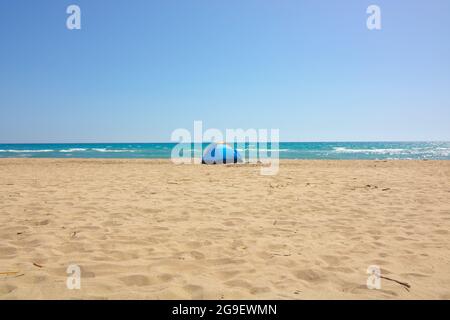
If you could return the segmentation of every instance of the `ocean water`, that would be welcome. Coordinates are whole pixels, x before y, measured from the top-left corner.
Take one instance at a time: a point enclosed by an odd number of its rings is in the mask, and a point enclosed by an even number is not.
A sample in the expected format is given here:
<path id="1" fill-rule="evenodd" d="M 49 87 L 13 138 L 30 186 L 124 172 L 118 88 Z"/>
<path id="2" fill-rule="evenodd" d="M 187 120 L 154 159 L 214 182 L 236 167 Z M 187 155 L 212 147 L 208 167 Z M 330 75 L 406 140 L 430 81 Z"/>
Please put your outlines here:
<path id="1" fill-rule="evenodd" d="M 280 142 L 278 148 L 280 159 L 429 159 L 450 160 L 450 142 Z M 0 158 L 142 158 L 170 158 L 172 149 L 177 144 L 173 143 L 99 143 L 95 144 L 0 144 Z M 258 148 L 262 151 L 267 151 L 267 146 L 247 145 L 237 149 L 242 153 L 251 154 Z M 204 148 L 208 145 L 204 144 Z"/>

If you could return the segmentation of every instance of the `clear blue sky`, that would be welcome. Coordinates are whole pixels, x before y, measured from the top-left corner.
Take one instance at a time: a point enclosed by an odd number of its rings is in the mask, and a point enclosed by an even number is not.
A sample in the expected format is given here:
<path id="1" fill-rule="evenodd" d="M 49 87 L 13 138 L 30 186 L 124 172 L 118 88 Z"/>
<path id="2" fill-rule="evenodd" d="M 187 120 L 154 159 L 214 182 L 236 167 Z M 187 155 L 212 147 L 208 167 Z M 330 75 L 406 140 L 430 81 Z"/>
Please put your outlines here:
<path id="1" fill-rule="evenodd" d="M 205 127 L 226 128 L 279 128 L 282 141 L 403 140 L 450 140 L 450 0 L 417 1 L 365 0 L 340 1 L 234 0 L 132 0 L 38 0 L 0 1 L 0 143 L 17 142 L 130 142 L 169 141 L 172 130 L 183 127 L 191 130 L 194 120 L 203 120 Z M 382 15 L 382 31 L 369 31 L 366 27 L 366 7 L 371 4 L 380 5 Z M 82 29 L 71 31 L 66 28 L 66 9 L 69 4 L 80 5 L 82 13 Z"/>

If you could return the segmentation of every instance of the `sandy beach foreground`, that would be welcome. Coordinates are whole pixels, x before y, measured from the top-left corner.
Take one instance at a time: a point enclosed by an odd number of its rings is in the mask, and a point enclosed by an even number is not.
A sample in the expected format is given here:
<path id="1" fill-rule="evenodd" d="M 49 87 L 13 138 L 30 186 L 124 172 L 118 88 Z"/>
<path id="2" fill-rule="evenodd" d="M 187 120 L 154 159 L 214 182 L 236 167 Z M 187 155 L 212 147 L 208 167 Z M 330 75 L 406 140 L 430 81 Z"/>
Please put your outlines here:
<path id="1" fill-rule="evenodd" d="M 308 299 L 313 298 L 368 299 L 450 299 L 450 161 L 282 161 L 279 175 L 261 177 L 259 167 L 251 165 L 231 166 L 175 165 L 166 160 L 122 160 L 0 159 L 0 299 L 61 299 L 130 298 L 141 299 Z M 67 268 L 72 263 L 81 267 L 81 290 L 70 290 L 66 288 Z M 366 285 L 368 265 L 379 265 L 382 273 L 381 289 L 369 290 Z"/>

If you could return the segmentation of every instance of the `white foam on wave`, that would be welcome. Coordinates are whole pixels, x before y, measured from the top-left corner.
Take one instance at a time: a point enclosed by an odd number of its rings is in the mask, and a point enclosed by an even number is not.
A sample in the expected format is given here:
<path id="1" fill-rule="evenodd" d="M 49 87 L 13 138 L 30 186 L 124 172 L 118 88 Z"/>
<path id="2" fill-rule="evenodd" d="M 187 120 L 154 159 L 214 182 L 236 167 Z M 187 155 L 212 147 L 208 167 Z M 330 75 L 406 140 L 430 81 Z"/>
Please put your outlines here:
<path id="1" fill-rule="evenodd" d="M 290 150 L 288 149 L 271 149 L 257 148 L 243 149 L 239 148 L 235 150 L 242 152 L 245 151 L 255 151 L 266 152 L 270 151 L 271 152 L 286 152 Z"/>
<path id="2" fill-rule="evenodd" d="M 52 152 L 55 151 L 50 149 L 32 150 L 22 150 L 10 149 L 8 150 L 0 150 L 0 152 L 17 153 L 37 153 L 48 152 Z"/>
<path id="3" fill-rule="evenodd" d="M 450 148 L 441 148 L 443 147 L 437 148 L 431 147 L 417 148 L 417 147 L 409 149 L 393 148 L 368 149 L 351 149 L 344 147 L 333 147 L 334 151 L 337 153 L 355 153 L 376 154 L 399 155 L 422 155 L 427 156 L 425 155 L 435 156 L 446 157 L 450 155 Z"/>
<path id="4" fill-rule="evenodd" d="M 386 148 L 380 149 L 349 149 L 345 147 L 333 147 L 334 151 L 338 153 L 363 153 L 384 154 L 409 154 L 408 150 L 406 149 L 397 149 L 393 148 L 387 149 Z"/>
<path id="5" fill-rule="evenodd" d="M 66 153 L 71 152 L 76 152 L 85 151 L 88 149 L 82 148 L 73 148 L 69 149 L 63 149 L 58 152 Z"/>
<path id="6" fill-rule="evenodd" d="M 135 152 L 135 150 L 121 149 L 114 149 L 98 148 L 93 148 L 92 150 L 99 152 Z"/>

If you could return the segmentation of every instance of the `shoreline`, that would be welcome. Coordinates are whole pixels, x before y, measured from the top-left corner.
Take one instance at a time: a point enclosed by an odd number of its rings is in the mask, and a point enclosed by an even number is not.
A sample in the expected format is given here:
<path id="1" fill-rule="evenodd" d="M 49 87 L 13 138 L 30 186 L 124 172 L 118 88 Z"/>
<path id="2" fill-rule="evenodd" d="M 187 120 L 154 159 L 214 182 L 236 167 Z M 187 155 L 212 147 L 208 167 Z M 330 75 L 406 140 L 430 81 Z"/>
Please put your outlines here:
<path id="1" fill-rule="evenodd" d="M 0 157 L 0 161 L 5 161 L 9 160 L 16 161 L 29 161 L 27 160 L 36 161 L 45 160 L 64 161 L 88 161 L 92 160 L 97 161 L 132 161 L 165 162 L 173 164 L 170 158 L 109 158 L 87 157 L 84 158 L 80 157 L 64 157 L 66 158 L 58 157 Z M 398 162 L 396 161 L 405 162 L 446 162 L 450 161 L 450 159 L 363 159 L 365 158 L 357 159 L 311 159 L 301 158 L 297 159 L 287 158 L 280 158 L 279 161 L 282 162 L 298 162 L 296 161 L 307 162 L 321 161 L 328 162 L 341 162 L 339 161 L 356 162 L 360 161 L 369 162 Z M 248 163 L 234 164 L 226 164 L 229 165 L 236 165 L 236 166 L 254 163 Z"/>

